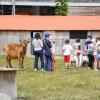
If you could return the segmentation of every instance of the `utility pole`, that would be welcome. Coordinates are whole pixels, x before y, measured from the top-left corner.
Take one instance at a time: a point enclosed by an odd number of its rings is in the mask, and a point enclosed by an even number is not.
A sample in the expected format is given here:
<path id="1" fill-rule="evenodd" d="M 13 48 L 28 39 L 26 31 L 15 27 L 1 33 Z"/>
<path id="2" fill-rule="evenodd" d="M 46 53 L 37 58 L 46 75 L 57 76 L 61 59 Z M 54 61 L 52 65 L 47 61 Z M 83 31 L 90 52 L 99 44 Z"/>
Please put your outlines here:
<path id="1" fill-rule="evenodd" d="M 12 0 L 12 15 L 15 15 L 15 0 Z"/>
<path id="2" fill-rule="evenodd" d="M 2 6 L 2 14 L 3 16 L 4 9 L 3 8 L 3 4 Z"/>
<path id="3" fill-rule="evenodd" d="M 1 7 L 0 11 L 3 16 L 4 13 L 3 5 L 0 0 L 1 6 Z"/>

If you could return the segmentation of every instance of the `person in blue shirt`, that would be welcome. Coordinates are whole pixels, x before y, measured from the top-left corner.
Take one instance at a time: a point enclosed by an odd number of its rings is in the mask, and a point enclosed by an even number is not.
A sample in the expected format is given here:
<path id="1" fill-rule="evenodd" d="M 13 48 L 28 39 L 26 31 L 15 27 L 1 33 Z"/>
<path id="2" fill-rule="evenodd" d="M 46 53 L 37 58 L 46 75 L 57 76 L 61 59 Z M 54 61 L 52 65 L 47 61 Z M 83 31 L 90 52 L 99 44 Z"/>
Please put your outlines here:
<path id="1" fill-rule="evenodd" d="M 51 71 L 52 57 L 52 52 L 51 51 L 52 45 L 49 39 L 50 33 L 48 32 L 46 32 L 42 35 L 44 35 L 43 46 L 44 44 L 44 49 L 45 61 L 46 59 L 45 63 L 45 67 L 47 71 Z"/>

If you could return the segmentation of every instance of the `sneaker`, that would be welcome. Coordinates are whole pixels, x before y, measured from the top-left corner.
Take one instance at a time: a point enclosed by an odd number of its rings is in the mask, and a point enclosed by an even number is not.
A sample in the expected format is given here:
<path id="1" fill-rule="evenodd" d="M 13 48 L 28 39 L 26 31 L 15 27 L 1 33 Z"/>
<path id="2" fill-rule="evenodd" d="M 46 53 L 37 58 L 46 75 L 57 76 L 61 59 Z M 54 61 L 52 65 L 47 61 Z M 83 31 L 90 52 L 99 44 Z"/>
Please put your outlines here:
<path id="1" fill-rule="evenodd" d="M 98 71 L 100 71 L 96 68 L 93 70 Z"/>
<path id="2" fill-rule="evenodd" d="M 90 70 L 92 68 L 88 67 L 86 68 Z"/>
<path id="3" fill-rule="evenodd" d="M 37 71 L 36 67 L 34 70 L 35 71 Z"/>
<path id="4" fill-rule="evenodd" d="M 41 67 L 41 71 L 44 71 L 43 67 L 42 69 Z"/>
<path id="5" fill-rule="evenodd" d="M 68 70 L 69 69 L 65 67 L 64 70 Z"/>

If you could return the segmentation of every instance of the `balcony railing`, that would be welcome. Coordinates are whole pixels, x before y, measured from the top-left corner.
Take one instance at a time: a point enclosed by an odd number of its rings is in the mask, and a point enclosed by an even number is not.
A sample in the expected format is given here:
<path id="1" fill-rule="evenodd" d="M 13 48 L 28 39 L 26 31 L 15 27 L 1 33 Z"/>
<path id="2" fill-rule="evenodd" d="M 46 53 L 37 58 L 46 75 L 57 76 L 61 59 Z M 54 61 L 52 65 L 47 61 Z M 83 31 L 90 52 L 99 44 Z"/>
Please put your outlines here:
<path id="1" fill-rule="evenodd" d="M 55 2 L 55 0 L 0 0 L 1 3 L 1 1 L 4 2 L 8 2 L 19 1 L 23 2 L 21 1 L 26 2 Z M 73 3 L 100 3 L 100 0 L 68 0 L 68 2 Z"/>
<path id="2" fill-rule="evenodd" d="M 12 2 L 14 0 L 0 0 L 0 2 Z"/>
<path id="3" fill-rule="evenodd" d="M 14 2 L 19 1 L 20 1 L 23 2 L 21 1 L 26 2 L 55 2 L 55 0 L 0 0 L 0 2 L 11 2 L 16 1 Z"/>

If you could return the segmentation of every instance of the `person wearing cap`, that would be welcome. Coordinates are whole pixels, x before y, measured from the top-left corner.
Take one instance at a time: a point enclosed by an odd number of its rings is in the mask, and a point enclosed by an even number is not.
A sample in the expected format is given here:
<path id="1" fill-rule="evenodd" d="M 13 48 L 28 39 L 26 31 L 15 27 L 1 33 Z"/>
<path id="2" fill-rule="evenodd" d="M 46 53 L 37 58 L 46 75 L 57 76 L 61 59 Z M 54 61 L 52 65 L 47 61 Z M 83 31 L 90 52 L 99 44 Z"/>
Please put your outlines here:
<path id="1" fill-rule="evenodd" d="M 34 50 L 34 54 L 35 58 L 34 61 L 34 71 L 37 71 L 38 69 L 38 60 L 40 56 L 41 66 L 41 70 L 45 69 L 44 68 L 44 63 L 43 50 L 43 42 L 42 41 L 39 33 L 36 33 L 35 36 L 35 38 L 32 42 L 32 43 Z"/>
<path id="2" fill-rule="evenodd" d="M 44 35 L 44 41 L 43 39 L 44 49 L 44 53 L 46 61 L 45 62 L 45 68 L 47 71 L 51 71 L 52 59 L 52 52 L 51 51 L 52 45 L 49 39 L 50 33 L 48 32 L 46 32 L 42 35 Z"/>

